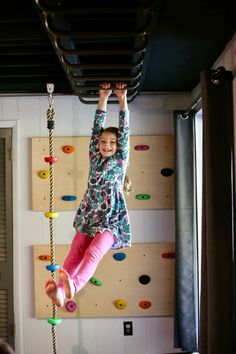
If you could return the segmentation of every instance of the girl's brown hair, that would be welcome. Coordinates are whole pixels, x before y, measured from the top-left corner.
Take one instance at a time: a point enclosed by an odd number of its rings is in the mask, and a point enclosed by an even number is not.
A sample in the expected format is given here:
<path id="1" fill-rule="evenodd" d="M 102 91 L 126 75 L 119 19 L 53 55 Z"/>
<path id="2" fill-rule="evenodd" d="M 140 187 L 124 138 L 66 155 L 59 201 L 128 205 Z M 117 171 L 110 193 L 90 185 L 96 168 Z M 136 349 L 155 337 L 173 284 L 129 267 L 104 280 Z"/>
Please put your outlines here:
<path id="1" fill-rule="evenodd" d="M 110 133 L 115 134 L 118 139 L 118 128 L 116 127 L 108 127 L 106 128 L 102 128 L 101 133 L 102 134 L 103 132 L 107 132 Z"/>
<path id="2" fill-rule="evenodd" d="M 126 176 L 125 174 L 124 186 L 123 184 L 123 189 L 126 193 L 127 195 L 131 192 L 133 191 L 132 184 L 130 179 L 127 174 Z"/>

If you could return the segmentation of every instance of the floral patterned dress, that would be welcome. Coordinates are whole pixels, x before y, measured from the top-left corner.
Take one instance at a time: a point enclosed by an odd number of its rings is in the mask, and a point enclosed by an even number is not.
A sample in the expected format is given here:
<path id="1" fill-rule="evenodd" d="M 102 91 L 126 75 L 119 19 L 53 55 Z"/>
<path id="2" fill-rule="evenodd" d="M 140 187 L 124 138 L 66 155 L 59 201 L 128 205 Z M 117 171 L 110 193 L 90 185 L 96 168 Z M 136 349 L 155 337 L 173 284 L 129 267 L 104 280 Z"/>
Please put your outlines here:
<path id="1" fill-rule="evenodd" d="M 77 211 L 74 221 L 74 228 L 84 234 L 92 237 L 98 232 L 102 232 L 106 230 L 110 231 L 114 236 L 115 240 L 112 249 L 117 249 L 131 246 L 131 230 L 127 208 L 123 192 L 123 185 L 129 157 L 129 110 L 119 112 L 119 125 L 117 149 L 116 153 L 112 156 L 108 157 L 104 157 L 100 154 L 98 146 L 99 139 L 106 117 L 106 112 L 101 110 L 96 110 L 89 151 L 90 163 L 88 182 L 88 187 Z"/>

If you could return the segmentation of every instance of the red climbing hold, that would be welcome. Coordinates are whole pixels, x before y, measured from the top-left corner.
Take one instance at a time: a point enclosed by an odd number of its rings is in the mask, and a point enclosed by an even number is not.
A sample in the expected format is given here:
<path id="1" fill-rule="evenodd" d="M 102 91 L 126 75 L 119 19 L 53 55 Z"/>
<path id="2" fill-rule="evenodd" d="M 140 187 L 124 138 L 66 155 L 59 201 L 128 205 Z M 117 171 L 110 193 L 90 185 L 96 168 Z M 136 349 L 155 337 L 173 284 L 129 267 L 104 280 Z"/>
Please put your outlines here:
<path id="1" fill-rule="evenodd" d="M 147 300 L 144 300 L 139 302 L 139 306 L 144 309 L 147 309 L 151 307 L 151 302 Z"/>
<path id="2" fill-rule="evenodd" d="M 149 145 L 136 145 L 134 148 L 135 150 L 140 151 L 145 151 L 149 150 L 150 146 L 149 148 Z"/>
<path id="3" fill-rule="evenodd" d="M 167 259 L 171 259 L 175 258 L 175 252 L 164 252 L 166 253 L 162 253 L 161 256 L 163 258 Z"/>
<path id="4" fill-rule="evenodd" d="M 54 163 L 58 161 L 58 158 L 56 157 L 46 157 L 44 158 L 45 162 L 52 163 Z"/>

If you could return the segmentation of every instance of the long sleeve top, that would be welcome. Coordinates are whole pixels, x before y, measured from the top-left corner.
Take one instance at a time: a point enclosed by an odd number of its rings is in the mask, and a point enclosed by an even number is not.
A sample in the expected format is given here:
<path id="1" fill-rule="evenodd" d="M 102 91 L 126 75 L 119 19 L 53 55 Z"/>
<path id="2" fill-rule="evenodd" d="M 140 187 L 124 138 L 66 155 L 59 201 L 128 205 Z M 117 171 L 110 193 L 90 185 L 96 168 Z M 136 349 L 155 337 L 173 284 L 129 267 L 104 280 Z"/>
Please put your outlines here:
<path id="1" fill-rule="evenodd" d="M 100 152 L 98 146 L 99 140 L 106 116 L 106 111 L 96 110 L 90 143 L 89 154 L 90 162 L 88 182 L 88 186 L 83 198 L 77 211 L 74 221 L 74 225 L 75 229 L 86 235 L 93 237 L 97 232 L 101 232 L 107 230 L 111 232 L 114 236 L 114 240 L 113 249 L 117 249 L 131 246 L 131 230 L 127 208 L 123 192 L 123 185 L 129 158 L 129 110 L 119 111 L 119 123 L 117 147 L 116 153 L 109 157 L 103 157 Z"/>

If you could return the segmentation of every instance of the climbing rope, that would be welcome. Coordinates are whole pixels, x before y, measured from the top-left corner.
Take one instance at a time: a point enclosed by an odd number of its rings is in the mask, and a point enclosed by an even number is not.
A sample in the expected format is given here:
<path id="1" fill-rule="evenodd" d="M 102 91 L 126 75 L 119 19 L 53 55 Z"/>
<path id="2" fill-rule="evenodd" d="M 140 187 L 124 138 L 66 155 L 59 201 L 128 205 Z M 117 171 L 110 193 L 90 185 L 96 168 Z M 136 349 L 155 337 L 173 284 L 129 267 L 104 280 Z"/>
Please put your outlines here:
<path id="1" fill-rule="evenodd" d="M 59 267 L 59 265 L 55 264 L 55 240 L 54 233 L 55 235 L 54 221 L 57 216 L 58 218 L 58 213 L 54 212 L 54 163 L 57 162 L 57 158 L 54 156 L 53 135 L 53 131 L 55 124 L 54 118 L 55 114 L 53 107 L 53 102 L 54 100 L 52 94 L 54 90 L 54 84 L 47 84 L 47 91 L 49 94 L 48 101 L 49 99 L 49 107 L 47 111 L 47 127 L 49 131 L 49 157 L 45 157 L 45 161 L 49 163 L 50 188 L 50 193 L 49 212 L 44 213 L 45 217 L 49 218 L 50 236 L 50 242 L 51 264 L 46 266 L 46 269 L 50 271 L 52 279 L 54 280 L 56 279 L 55 272 Z M 61 319 L 57 317 L 57 307 L 54 303 L 52 306 L 52 317 L 47 319 L 48 323 L 52 325 L 53 354 L 58 354 L 57 347 L 56 325 L 60 323 Z"/>

